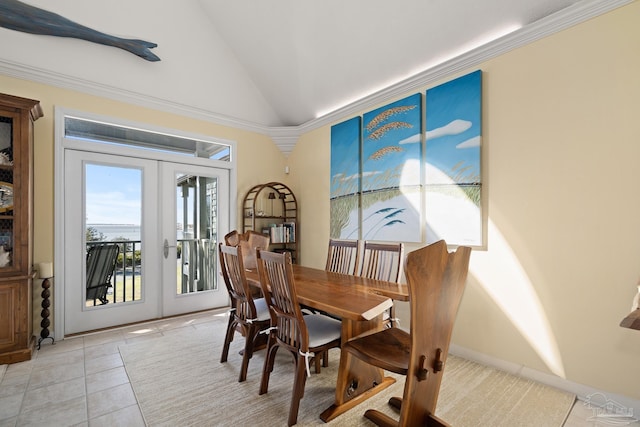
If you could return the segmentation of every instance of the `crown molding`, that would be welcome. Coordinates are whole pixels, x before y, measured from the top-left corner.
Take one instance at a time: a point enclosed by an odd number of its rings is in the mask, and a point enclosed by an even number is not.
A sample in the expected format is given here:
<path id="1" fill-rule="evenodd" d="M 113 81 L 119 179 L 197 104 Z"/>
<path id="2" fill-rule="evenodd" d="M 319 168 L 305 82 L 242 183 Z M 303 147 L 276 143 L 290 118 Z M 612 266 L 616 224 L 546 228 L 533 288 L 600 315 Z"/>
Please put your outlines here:
<path id="1" fill-rule="evenodd" d="M 244 120 L 220 114 L 204 109 L 182 104 L 120 88 L 99 83 L 39 68 L 0 59 L 0 74 L 21 79 L 28 80 L 52 86 L 75 91 L 157 110 L 211 122 L 221 125 L 245 130 L 267 135 L 270 127 Z"/>
<path id="2" fill-rule="evenodd" d="M 0 73 L 12 77 L 29 80 L 53 86 L 76 91 L 180 115 L 269 136 L 286 156 L 294 149 L 298 139 L 302 134 L 339 121 L 383 103 L 416 90 L 420 90 L 442 79 L 477 66 L 488 60 L 628 4 L 637 0 L 587 0 L 575 4 L 457 57 L 442 63 L 393 85 L 329 113 L 297 126 L 279 127 L 267 126 L 220 114 L 210 111 L 98 83 L 0 59 Z"/>
<path id="3" fill-rule="evenodd" d="M 442 79 L 477 66 L 486 61 L 600 15 L 633 2 L 637 0 L 590 0 L 575 4 L 506 35 L 431 68 L 334 111 L 298 126 L 298 131 L 302 134 L 323 126 L 344 120 L 346 116 L 355 115 L 395 98 L 403 97 L 408 93 L 428 87 Z"/>

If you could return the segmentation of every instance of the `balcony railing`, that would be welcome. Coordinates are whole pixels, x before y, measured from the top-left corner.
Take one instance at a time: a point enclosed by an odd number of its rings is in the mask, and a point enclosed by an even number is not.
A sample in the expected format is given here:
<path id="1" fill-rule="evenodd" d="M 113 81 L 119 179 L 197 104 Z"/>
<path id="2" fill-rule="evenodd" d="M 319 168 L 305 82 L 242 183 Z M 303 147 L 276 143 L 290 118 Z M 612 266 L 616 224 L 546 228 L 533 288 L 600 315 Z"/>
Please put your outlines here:
<path id="1" fill-rule="evenodd" d="M 217 261 L 215 241 L 204 239 L 177 239 L 177 257 L 176 261 L 177 287 L 176 292 L 180 294 L 204 291 L 214 289 L 217 285 L 215 272 L 217 268 Z M 111 279 L 111 287 L 108 291 L 107 298 L 110 304 L 138 301 L 142 298 L 142 280 L 141 257 L 142 244 L 140 240 L 112 240 L 108 242 L 119 244 L 120 250 L 114 273 Z M 92 246 L 100 245 L 106 243 L 105 241 L 89 241 L 87 245 L 87 251 Z M 93 301 L 88 301 L 86 306 L 93 306 Z"/>

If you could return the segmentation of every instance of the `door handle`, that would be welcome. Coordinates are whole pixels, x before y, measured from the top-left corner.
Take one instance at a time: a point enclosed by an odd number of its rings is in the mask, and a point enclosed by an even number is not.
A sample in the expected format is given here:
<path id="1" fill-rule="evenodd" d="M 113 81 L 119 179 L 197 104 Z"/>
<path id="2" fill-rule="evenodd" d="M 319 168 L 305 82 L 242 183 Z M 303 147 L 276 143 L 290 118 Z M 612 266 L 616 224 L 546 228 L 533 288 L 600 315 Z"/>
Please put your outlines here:
<path id="1" fill-rule="evenodd" d="M 170 246 L 168 240 L 166 239 L 164 239 L 163 249 L 163 253 L 166 260 L 167 259 L 169 254 L 169 248 L 176 248 L 176 245 Z"/>

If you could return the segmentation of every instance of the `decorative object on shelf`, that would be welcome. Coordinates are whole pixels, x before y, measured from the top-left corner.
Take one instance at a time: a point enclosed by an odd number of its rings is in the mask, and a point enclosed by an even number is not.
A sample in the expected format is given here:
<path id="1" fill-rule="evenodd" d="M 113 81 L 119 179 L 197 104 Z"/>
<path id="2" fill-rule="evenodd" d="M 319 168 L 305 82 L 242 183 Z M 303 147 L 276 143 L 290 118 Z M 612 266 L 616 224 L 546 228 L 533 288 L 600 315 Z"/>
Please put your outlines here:
<path id="1" fill-rule="evenodd" d="M 43 280 L 41 285 L 43 290 L 41 294 L 42 300 L 41 306 L 42 308 L 41 314 L 42 320 L 40 324 L 42 328 L 38 342 L 37 349 L 39 350 L 43 341 L 47 339 L 51 339 L 53 344 L 55 344 L 55 339 L 50 334 L 48 328 L 50 324 L 49 318 L 50 314 L 49 310 L 50 304 L 49 298 L 50 296 L 50 279 L 54 277 L 53 270 L 53 264 L 49 262 L 47 263 L 42 263 L 38 264 L 39 276 Z"/>
<path id="2" fill-rule="evenodd" d="M 0 182 L 0 213 L 11 211 L 13 208 L 13 184 L 5 182 Z"/>
<path id="3" fill-rule="evenodd" d="M 13 165 L 13 162 L 6 153 L 0 153 L 0 165 L 6 165 L 10 166 Z"/>
<path id="4" fill-rule="evenodd" d="M 249 189 L 244 198 L 242 206 L 243 227 L 242 232 L 253 230 L 269 236 L 270 240 L 269 250 L 277 252 L 290 252 L 294 263 L 299 263 L 299 234 L 297 224 L 297 202 L 294 194 L 286 185 L 279 182 L 270 182 L 265 184 L 258 184 Z M 265 200 L 272 206 L 262 207 Z"/>
<path id="5" fill-rule="evenodd" d="M 75 38 L 122 49 L 149 61 L 160 61 L 159 57 L 152 53 L 149 49 L 157 47 L 156 43 L 135 39 L 126 39 L 106 34 L 76 23 L 58 14 L 15 0 L 3 0 L 0 4 L 0 26 L 9 29 L 33 34 Z"/>
<path id="6" fill-rule="evenodd" d="M 3 268 L 11 264 L 11 252 L 5 250 L 4 246 L 0 246 L 0 268 Z"/>
<path id="7" fill-rule="evenodd" d="M 271 209 L 270 216 L 272 216 L 274 215 L 273 204 L 275 202 L 272 202 L 276 199 L 275 194 L 276 193 L 271 192 L 270 194 L 269 192 L 268 199 L 270 200 L 271 204 Z"/>

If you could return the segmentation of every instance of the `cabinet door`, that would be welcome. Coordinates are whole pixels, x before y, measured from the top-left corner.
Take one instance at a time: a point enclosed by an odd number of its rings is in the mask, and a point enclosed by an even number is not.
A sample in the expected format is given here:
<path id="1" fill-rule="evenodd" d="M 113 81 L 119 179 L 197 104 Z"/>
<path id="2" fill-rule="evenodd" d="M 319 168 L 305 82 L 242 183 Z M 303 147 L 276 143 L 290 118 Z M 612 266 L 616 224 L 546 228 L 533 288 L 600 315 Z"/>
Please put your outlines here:
<path id="1" fill-rule="evenodd" d="M 3 273 L 12 273 L 15 269 L 14 255 L 16 226 L 14 212 L 14 146 L 15 134 L 19 132 L 18 125 L 17 115 L 12 113 L 0 110 L 0 271 Z"/>
<path id="2" fill-rule="evenodd" d="M 17 308 L 19 288 L 14 284 L 8 283 L 10 284 L 0 284 L 0 352 L 4 350 L 8 350 L 16 345 L 15 331 L 17 322 L 16 323 L 15 315 Z"/>

